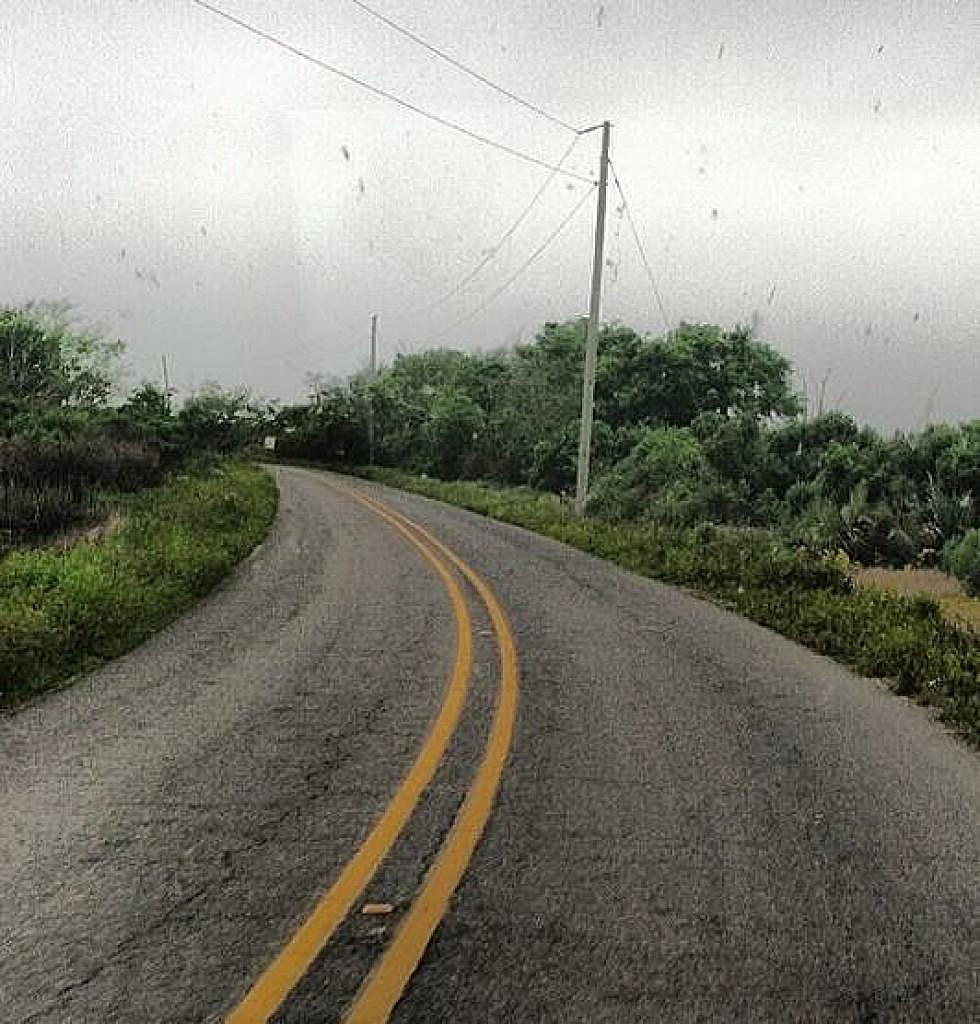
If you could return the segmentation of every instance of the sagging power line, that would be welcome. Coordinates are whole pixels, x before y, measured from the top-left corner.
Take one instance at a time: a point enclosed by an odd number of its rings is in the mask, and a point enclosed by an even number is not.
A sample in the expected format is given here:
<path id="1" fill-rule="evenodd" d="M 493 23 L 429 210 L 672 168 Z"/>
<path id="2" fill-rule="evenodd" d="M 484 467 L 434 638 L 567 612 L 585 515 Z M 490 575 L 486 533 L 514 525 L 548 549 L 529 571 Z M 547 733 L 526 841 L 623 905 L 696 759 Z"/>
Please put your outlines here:
<path id="1" fill-rule="evenodd" d="M 559 173 L 560 169 L 571 154 L 578 141 L 578 135 L 571 142 L 552 171 L 522 210 L 493 246 L 488 250 L 480 261 L 449 290 L 419 309 L 418 313 L 428 312 L 443 304 L 462 290 L 497 256 L 503 246 L 514 234 L 530 213 Z"/>
<path id="2" fill-rule="evenodd" d="M 434 122 L 451 129 L 473 140 L 497 149 L 523 161 L 551 170 L 556 170 L 556 166 L 540 158 L 478 133 L 452 120 L 430 112 L 386 90 L 372 84 L 240 18 L 205 0 L 190 0 L 193 4 L 286 51 L 324 70 Z M 592 178 L 561 168 L 560 173 L 577 180 L 592 184 Z"/>
<path id="3" fill-rule="evenodd" d="M 663 321 L 665 331 L 669 334 L 671 330 L 670 320 L 667 314 L 661 293 L 641 239 L 628 201 L 616 171 L 615 165 L 609 160 L 610 169 L 622 202 L 629 226 Z"/>
<path id="4" fill-rule="evenodd" d="M 579 200 L 546 238 L 519 267 L 516 271 L 478 305 L 444 329 L 426 340 L 430 342 L 440 340 L 458 327 L 467 322 L 484 310 L 522 275 L 543 253 L 566 227 L 598 187 L 594 185 L 582 195 Z"/>
<path id="5" fill-rule="evenodd" d="M 360 0 L 351 0 L 355 5 L 441 59 L 487 86 L 551 122 L 569 131 L 579 134 L 579 129 L 498 84 L 437 48 L 415 33 Z"/>

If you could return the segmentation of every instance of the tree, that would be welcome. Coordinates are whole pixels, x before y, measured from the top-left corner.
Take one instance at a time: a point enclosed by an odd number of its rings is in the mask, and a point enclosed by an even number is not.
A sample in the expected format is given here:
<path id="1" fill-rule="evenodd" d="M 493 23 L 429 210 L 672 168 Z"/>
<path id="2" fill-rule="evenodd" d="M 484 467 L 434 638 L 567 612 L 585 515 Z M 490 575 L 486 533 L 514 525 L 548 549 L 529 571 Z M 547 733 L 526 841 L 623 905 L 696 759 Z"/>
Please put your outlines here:
<path id="1" fill-rule="evenodd" d="M 508 357 L 509 372 L 489 411 L 491 432 L 496 429 L 498 436 L 498 450 L 506 455 L 498 478 L 507 483 L 532 484 L 560 490 L 567 488 L 574 479 L 574 454 L 577 450 L 577 428 L 581 399 L 581 378 L 584 356 L 585 324 L 577 319 L 563 324 L 547 323 L 531 344 L 518 345 Z"/>
<path id="2" fill-rule="evenodd" d="M 766 452 L 763 458 L 764 486 L 769 487 L 783 497 L 791 487 L 802 482 L 814 480 L 820 468 L 823 455 L 831 444 L 853 445 L 859 440 L 860 428 L 850 416 L 839 412 L 830 412 L 809 420 L 797 418 L 781 424 L 766 432 L 764 436 Z"/>
<path id="3" fill-rule="evenodd" d="M 125 401 L 104 416 L 105 431 L 118 439 L 138 442 L 152 447 L 165 457 L 176 458 L 182 454 L 183 447 L 180 424 L 172 409 L 170 396 L 154 382 L 145 381 L 131 390 Z"/>
<path id="4" fill-rule="evenodd" d="M 477 475 L 474 471 L 476 461 L 474 457 L 485 423 L 485 413 L 477 403 L 462 391 L 457 389 L 447 389 L 438 394 L 433 404 L 423 432 L 423 439 L 426 446 L 425 457 L 427 471 L 445 480 Z"/>
<path id="5" fill-rule="evenodd" d="M 683 325 L 663 339 L 643 339 L 626 327 L 606 327 L 599 337 L 600 355 L 596 389 L 598 416 L 614 427 L 623 423 L 676 426 L 687 426 L 704 413 L 714 412 L 726 417 L 752 417 L 758 419 L 798 414 L 800 406 L 791 386 L 791 364 L 773 348 L 752 338 L 750 329 L 741 326 L 727 332 L 714 325 Z"/>
<path id="6" fill-rule="evenodd" d="M 252 397 L 246 388 L 226 389 L 213 382 L 208 382 L 190 397 L 179 411 L 177 418 L 188 444 L 194 449 L 220 453 L 230 453 L 258 440 L 266 422 L 265 412 Z"/>
<path id="7" fill-rule="evenodd" d="M 122 349 L 121 343 L 104 340 L 93 332 L 71 327 L 66 307 L 34 305 L 21 308 L 0 308 L 0 431 L 7 433 L 26 426 L 31 417 L 49 415 L 55 410 L 70 409 L 95 410 L 105 406 L 111 393 L 118 362 Z"/>
<path id="8" fill-rule="evenodd" d="M 938 481 L 950 491 L 959 495 L 980 495 L 980 419 L 961 424 L 954 442 L 945 449 L 936 459 L 936 473 Z"/>

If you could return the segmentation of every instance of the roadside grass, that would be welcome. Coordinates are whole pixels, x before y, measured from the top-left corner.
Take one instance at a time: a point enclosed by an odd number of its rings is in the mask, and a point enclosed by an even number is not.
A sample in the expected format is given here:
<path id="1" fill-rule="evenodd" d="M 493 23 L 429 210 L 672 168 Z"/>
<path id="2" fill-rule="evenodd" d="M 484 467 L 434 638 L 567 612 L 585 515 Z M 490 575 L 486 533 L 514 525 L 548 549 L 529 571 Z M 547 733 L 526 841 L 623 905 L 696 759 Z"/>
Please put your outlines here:
<path id="1" fill-rule="evenodd" d="M 961 582 L 954 577 L 937 569 L 911 568 L 899 569 L 855 567 L 850 574 L 858 584 L 908 596 L 923 595 L 936 598 L 945 617 L 955 623 L 968 628 L 980 635 L 980 597 L 969 597 Z"/>
<path id="2" fill-rule="evenodd" d="M 650 523 L 616 522 L 593 518 L 580 521 L 558 497 L 524 489 L 503 489 L 470 482 L 445 482 L 387 469 L 371 468 L 357 471 L 362 477 L 454 504 L 498 520 L 522 526 L 611 561 L 634 572 L 688 588 L 791 639 L 850 666 L 865 676 L 886 680 L 894 691 L 935 707 L 945 723 L 974 746 L 980 748 L 980 639 L 943 618 L 938 600 L 924 595 L 909 596 L 854 585 L 843 564 L 787 547 L 765 531 L 705 526 L 681 530 Z"/>
<path id="3" fill-rule="evenodd" d="M 964 595 L 942 597 L 938 599 L 942 611 L 946 618 L 969 629 L 980 637 L 980 598 L 974 598 Z"/>
<path id="4" fill-rule="evenodd" d="M 124 525 L 106 538 L 79 541 L 67 550 L 56 544 L 12 551 L 0 560 L 0 706 L 11 706 L 132 648 L 179 615 L 220 580 L 263 539 L 276 511 L 276 484 L 266 472 L 246 463 L 227 462 L 171 474 L 159 486 L 105 498 Z"/>

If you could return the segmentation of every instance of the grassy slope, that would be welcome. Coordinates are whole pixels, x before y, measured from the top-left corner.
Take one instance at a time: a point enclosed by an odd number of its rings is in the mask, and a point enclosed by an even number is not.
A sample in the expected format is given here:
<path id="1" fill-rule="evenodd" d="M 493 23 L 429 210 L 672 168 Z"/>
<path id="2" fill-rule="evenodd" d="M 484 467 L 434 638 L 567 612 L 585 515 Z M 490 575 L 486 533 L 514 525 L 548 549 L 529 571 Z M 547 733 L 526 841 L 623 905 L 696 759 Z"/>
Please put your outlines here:
<path id="1" fill-rule="evenodd" d="M 0 705 L 11 705 L 130 649 L 177 616 L 212 587 L 263 538 L 275 514 L 277 495 L 273 479 L 252 465 L 229 463 L 217 468 L 174 475 L 157 487 L 116 499 L 126 525 L 109 537 L 60 550 L 57 545 L 13 552 L 0 561 Z"/>
<path id="2" fill-rule="evenodd" d="M 369 478 L 464 507 L 499 520 L 520 525 L 612 561 L 632 571 L 688 587 L 819 652 L 850 665 L 864 675 L 889 680 L 896 691 L 937 707 L 943 720 L 974 745 L 980 748 L 980 641 L 944 620 L 936 600 L 903 596 L 853 586 L 842 566 L 788 549 L 760 532 L 716 529 L 676 530 L 651 524 L 615 523 L 594 519 L 579 521 L 553 496 L 522 490 L 507 490 L 471 483 L 438 481 L 390 470 L 373 469 L 362 472 Z"/>

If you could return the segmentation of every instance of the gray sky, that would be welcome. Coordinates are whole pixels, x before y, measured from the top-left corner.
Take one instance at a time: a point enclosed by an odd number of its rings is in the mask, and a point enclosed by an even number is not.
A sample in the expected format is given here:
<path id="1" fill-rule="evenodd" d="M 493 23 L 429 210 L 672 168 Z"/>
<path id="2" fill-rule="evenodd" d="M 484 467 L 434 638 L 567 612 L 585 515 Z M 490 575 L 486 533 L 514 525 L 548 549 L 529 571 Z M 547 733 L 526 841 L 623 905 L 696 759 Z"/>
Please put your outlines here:
<path id="1" fill-rule="evenodd" d="M 438 342 L 469 349 L 495 347 L 587 309 L 594 203 L 587 202 L 552 246 L 486 310 L 449 330 L 507 279 L 552 231 L 589 185 L 557 177 L 516 234 L 468 287 L 430 309 L 497 241 L 549 172 L 473 141 L 320 70 L 183 0 L 1 0 L 0 16 L 0 304 L 62 297 L 126 342 L 132 380 L 159 375 L 159 355 L 167 352 L 182 390 L 212 378 L 288 401 L 303 396 L 306 372 L 350 373 L 365 362 L 370 313 L 380 313 L 382 357 Z M 373 6 L 499 83 L 576 126 L 613 121 L 613 156 L 672 321 L 757 322 L 759 334 L 793 359 L 813 390 L 829 370 L 826 397 L 880 427 L 919 427 L 926 418 L 956 420 L 980 416 L 980 3 L 714 0 L 691 3 L 512 0 L 419 4 L 404 0 L 373 0 Z M 217 0 L 226 10 L 426 109 L 553 163 L 573 136 L 442 63 L 347 0 Z M 657 332 L 664 326 L 613 189 L 603 317 Z M 566 166 L 587 175 L 597 170 L 599 134 L 582 136 Z"/>

